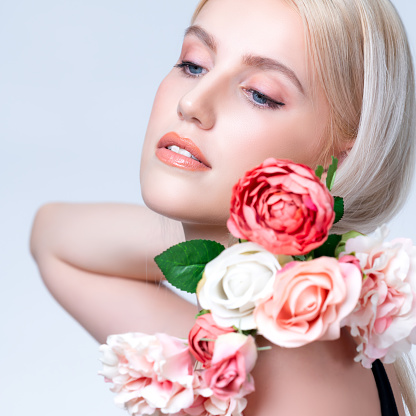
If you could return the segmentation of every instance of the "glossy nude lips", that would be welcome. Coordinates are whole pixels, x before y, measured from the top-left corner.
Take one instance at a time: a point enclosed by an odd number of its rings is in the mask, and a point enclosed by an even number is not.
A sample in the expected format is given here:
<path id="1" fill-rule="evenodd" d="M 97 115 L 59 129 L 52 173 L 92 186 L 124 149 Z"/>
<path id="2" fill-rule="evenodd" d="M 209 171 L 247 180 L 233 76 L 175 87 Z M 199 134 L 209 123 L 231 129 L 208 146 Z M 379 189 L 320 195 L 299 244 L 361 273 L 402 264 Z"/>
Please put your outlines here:
<path id="1" fill-rule="evenodd" d="M 199 149 L 190 139 L 179 136 L 176 132 L 169 132 L 163 136 L 157 144 L 156 155 L 162 162 L 172 166 L 188 170 L 208 170 L 210 167 L 205 157 Z"/>

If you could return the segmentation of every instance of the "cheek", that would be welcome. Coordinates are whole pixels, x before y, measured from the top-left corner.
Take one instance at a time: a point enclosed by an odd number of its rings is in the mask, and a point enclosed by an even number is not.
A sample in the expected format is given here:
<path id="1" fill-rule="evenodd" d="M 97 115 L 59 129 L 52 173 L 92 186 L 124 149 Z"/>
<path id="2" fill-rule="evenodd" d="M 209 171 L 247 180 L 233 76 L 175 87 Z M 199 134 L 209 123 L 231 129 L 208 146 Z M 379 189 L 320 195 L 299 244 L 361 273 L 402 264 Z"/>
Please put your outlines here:
<path id="1" fill-rule="evenodd" d="M 256 114 L 250 113 L 238 118 L 238 122 L 233 122 L 228 129 L 227 141 L 219 141 L 219 164 L 225 167 L 228 174 L 236 180 L 248 170 L 261 163 L 268 157 L 292 160 L 297 163 L 306 164 L 314 169 L 318 163 L 321 152 L 321 140 L 324 130 L 324 125 L 316 121 L 322 119 L 315 114 L 311 115 L 305 111 L 301 118 L 298 113 L 282 110 L 281 112 L 271 113 L 267 110 L 261 110 Z"/>
<path id="2" fill-rule="evenodd" d="M 177 83 L 174 82 L 171 74 L 168 74 L 160 84 L 155 96 L 151 113 L 149 120 L 149 125 L 156 125 L 161 123 L 165 120 L 172 115 L 176 115 L 176 111 L 178 102 L 178 97 L 179 91 L 177 91 Z"/>
<path id="3" fill-rule="evenodd" d="M 148 123 L 142 151 L 141 166 L 141 170 L 146 170 L 147 160 L 153 156 L 158 141 L 165 132 L 172 130 L 172 121 L 177 118 L 176 108 L 177 110 L 177 91 L 175 91 L 175 84 L 172 80 L 171 74 L 168 74 L 161 83 L 156 93 Z"/>

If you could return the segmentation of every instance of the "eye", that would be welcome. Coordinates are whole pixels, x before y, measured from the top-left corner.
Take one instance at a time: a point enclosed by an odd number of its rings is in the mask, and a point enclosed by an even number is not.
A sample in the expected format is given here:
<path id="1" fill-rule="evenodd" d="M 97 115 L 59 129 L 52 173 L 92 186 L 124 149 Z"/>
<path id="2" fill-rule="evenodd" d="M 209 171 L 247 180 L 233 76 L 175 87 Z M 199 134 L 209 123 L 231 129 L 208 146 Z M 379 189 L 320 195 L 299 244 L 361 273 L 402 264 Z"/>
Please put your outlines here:
<path id="1" fill-rule="evenodd" d="M 175 68 L 179 68 L 186 76 L 191 77 L 198 77 L 206 73 L 206 71 L 203 67 L 196 64 L 192 62 L 187 61 L 183 61 L 180 63 L 175 65 Z"/>
<path id="2" fill-rule="evenodd" d="M 252 91 L 252 96 L 253 100 L 259 104 L 263 105 L 267 104 L 268 100 L 266 96 L 256 91 Z"/>
<path id="3" fill-rule="evenodd" d="M 249 98 L 253 105 L 259 108 L 266 109 L 268 108 L 273 109 L 280 108 L 286 104 L 283 103 L 272 99 L 266 95 L 261 93 L 258 91 L 251 89 L 244 89 L 245 94 Z"/>

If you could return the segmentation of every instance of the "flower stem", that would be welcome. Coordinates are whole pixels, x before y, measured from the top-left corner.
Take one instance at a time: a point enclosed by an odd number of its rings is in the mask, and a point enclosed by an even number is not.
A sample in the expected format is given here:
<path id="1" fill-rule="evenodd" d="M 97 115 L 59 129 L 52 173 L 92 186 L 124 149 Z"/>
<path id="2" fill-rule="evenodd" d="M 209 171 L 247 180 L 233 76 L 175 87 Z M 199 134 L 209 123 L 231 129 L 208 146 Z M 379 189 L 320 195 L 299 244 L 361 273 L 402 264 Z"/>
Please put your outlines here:
<path id="1" fill-rule="evenodd" d="M 257 351 L 263 351 L 270 350 L 273 348 L 270 346 L 266 346 L 264 347 L 257 347 Z"/>

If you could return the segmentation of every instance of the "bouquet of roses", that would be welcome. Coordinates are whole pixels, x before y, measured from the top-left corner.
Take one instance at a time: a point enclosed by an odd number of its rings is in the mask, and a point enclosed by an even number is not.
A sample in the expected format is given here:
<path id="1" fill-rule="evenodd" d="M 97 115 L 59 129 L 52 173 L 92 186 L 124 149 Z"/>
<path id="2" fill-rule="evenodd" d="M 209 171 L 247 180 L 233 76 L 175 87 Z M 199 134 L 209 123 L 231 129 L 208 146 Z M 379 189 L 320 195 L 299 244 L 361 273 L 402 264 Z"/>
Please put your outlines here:
<path id="1" fill-rule="evenodd" d="M 254 367 L 258 352 L 254 337 L 259 334 L 280 347 L 299 347 L 318 340 L 334 340 L 340 337 L 340 329 L 346 325 L 358 343 L 356 360 L 368 369 L 377 358 L 389 364 L 416 343 L 416 248 L 409 239 L 396 239 L 386 243 L 387 229 L 383 226 L 370 237 L 354 231 L 341 235 L 330 234 L 331 226 L 342 218 L 344 209 L 342 198 L 330 195 L 337 167 L 337 161 L 334 157 L 324 184 L 321 180 L 323 169 L 320 165 L 314 173 L 309 167 L 286 160 L 267 159 L 262 164 L 246 173 L 233 188 L 228 229 L 240 242 L 228 248 L 213 241 L 193 240 L 172 247 L 154 259 L 169 282 L 180 289 L 197 295 L 201 309 L 186 341 L 163 334 L 149 335 L 137 333 L 112 335 L 101 348 L 104 368 L 101 374 L 113 384 L 117 404 L 127 409 L 131 415 L 206 415 L 241 416 L 247 402 L 245 396 L 254 390 L 254 380 L 250 373 Z"/>

